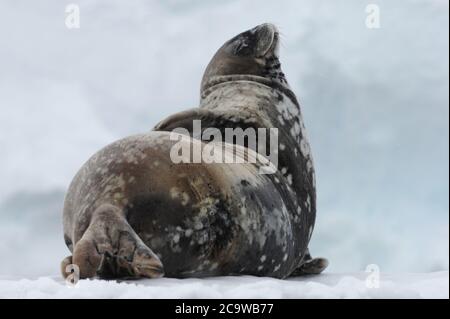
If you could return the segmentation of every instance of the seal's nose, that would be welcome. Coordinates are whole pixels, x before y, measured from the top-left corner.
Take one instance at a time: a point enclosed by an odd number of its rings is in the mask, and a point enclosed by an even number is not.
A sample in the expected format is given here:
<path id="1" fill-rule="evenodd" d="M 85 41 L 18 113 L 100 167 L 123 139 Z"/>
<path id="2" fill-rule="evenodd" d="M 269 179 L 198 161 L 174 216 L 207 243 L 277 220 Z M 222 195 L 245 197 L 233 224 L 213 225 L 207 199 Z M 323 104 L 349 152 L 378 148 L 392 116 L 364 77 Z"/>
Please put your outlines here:
<path id="1" fill-rule="evenodd" d="M 261 57 L 265 55 L 270 49 L 278 32 L 278 30 L 275 25 L 268 23 L 263 24 L 259 25 L 249 31 L 257 38 L 256 45 L 256 53 L 255 51 L 257 57 Z"/>
<path id="2" fill-rule="evenodd" d="M 257 26 L 252 29 L 253 32 L 257 32 L 261 31 L 266 32 L 274 32 L 272 33 L 278 32 L 278 31 L 277 27 L 273 24 L 269 23 L 264 23 Z"/>

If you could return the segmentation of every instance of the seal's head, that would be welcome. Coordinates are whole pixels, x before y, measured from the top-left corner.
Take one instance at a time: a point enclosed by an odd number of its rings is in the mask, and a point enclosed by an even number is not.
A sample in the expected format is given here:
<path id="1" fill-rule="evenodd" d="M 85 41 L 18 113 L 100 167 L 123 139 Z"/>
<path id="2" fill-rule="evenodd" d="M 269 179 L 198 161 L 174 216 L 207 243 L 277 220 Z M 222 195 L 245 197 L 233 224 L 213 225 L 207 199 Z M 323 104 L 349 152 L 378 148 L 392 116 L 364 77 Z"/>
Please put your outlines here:
<path id="1" fill-rule="evenodd" d="M 216 53 L 210 62 L 203 76 L 201 90 L 203 92 L 211 86 L 211 82 L 217 84 L 217 78 L 230 78 L 234 76 L 244 76 L 248 78 L 262 78 L 288 86 L 287 85 L 278 57 L 279 43 L 279 33 L 276 27 L 272 24 L 266 23 L 244 32 L 227 41 Z"/>

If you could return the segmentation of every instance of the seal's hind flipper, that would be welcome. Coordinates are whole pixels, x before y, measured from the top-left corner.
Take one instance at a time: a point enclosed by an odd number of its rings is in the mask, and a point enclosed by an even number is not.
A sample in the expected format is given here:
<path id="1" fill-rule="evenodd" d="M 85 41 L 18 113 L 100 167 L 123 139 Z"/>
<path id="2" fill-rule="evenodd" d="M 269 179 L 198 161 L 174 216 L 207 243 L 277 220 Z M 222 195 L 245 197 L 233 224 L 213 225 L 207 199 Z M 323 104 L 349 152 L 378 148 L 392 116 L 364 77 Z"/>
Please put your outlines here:
<path id="1" fill-rule="evenodd" d="M 80 270 L 80 278 L 89 278 L 97 275 L 104 278 L 129 277 L 160 277 L 164 274 L 162 264 L 158 257 L 151 249 L 146 246 L 134 231 L 123 216 L 121 212 L 117 207 L 105 204 L 100 206 L 93 214 L 90 224 L 80 240 L 75 244 L 72 257 L 66 257 L 61 264 L 63 276 L 67 277 L 65 270 L 69 262 L 78 266 Z"/>
<path id="2" fill-rule="evenodd" d="M 321 273 L 327 268 L 328 264 L 328 260 L 324 258 L 314 258 L 305 262 L 290 275 L 293 276 L 312 275 L 316 275 Z"/>
<path id="3" fill-rule="evenodd" d="M 319 257 L 320 258 L 312 258 L 309 252 L 309 250 L 307 250 L 307 251 L 301 265 L 296 269 L 294 271 L 290 276 L 293 277 L 293 276 L 312 275 L 316 275 L 321 273 L 328 267 L 329 263 L 327 259 Z"/>

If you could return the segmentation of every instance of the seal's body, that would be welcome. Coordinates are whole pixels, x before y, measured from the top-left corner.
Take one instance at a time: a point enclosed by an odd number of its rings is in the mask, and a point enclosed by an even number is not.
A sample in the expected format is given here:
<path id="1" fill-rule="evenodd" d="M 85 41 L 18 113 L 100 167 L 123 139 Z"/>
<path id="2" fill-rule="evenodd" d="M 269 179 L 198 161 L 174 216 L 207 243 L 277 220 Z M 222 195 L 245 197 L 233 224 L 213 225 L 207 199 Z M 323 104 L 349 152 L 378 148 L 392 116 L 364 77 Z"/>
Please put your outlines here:
<path id="1" fill-rule="evenodd" d="M 246 157 L 247 163 L 233 164 L 175 164 L 170 156 L 175 143 L 168 132 L 153 132 L 124 139 L 108 146 L 92 157 L 77 174 L 68 191 L 64 211 L 64 230 L 66 242 L 74 255 L 63 260 L 63 274 L 67 264 L 74 263 L 80 267 L 82 277 L 91 277 L 97 274 L 104 277 L 159 277 L 163 272 L 170 277 L 198 277 L 216 275 L 245 274 L 283 278 L 293 274 L 319 273 L 328 265 L 325 259 L 312 259 L 307 249 L 315 221 L 316 201 L 313 163 L 297 100 L 287 84 L 278 61 L 278 33 L 273 25 L 265 24 L 241 34 L 224 44 L 209 64 L 202 82 L 200 107 L 173 115 L 156 126 L 156 131 L 170 131 L 181 127 L 192 133 L 194 120 L 201 120 L 203 128 L 217 128 L 221 131 L 231 128 L 279 128 L 278 169 L 272 174 L 260 174 L 261 162 L 248 163 L 249 157 L 260 158 L 257 150 L 247 144 L 235 146 L 224 143 L 225 154 Z M 199 144 L 202 149 L 207 144 L 183 134 L 179 142 L 188 145 Z"/>
<path id="2" fill-rule="evenodd" d="M 175 143 L 166 132 L 152 132 L 147 134 L 130 137 L 107 146 L 88 161 L 73 182 L 66 199 L 65 216 L 66 233 L 73 233 L 75 242 L 82 238 L 98 210 L 105 210 L 104 214 L 114 214 L 113 210 L 117 211 L 121 223 L 127 223 L 144 244 L 157 254 L 163 264 L 166 276 L 179 277 L 238 274 L 242 273 L 265 276 L 283 277 L 297 268 L 300 258 L 298 243 L 289 212 L 293 210 L 292 191 L 285 184 L 274 181 L 283 177 L 279 174 L 258 174 L 259 164 L 173 164 L 169 154 Z M 102 270 L 104 276 L 134 275 L 133 269 L 124 264 L 120 267 L 109 265 Z M 96 245 L 115 246 L 114 234 L 102 236 L 94 234 Z M 109 253 L 111 257 L 120 252 L 121 246 L 117 244 L 116 253 L 113 248 Z M 192 140 L 188 138 L 181 142 L 191 144 Z M 123 240 L 128 240 L 130 233 L 125 234 Z"/>

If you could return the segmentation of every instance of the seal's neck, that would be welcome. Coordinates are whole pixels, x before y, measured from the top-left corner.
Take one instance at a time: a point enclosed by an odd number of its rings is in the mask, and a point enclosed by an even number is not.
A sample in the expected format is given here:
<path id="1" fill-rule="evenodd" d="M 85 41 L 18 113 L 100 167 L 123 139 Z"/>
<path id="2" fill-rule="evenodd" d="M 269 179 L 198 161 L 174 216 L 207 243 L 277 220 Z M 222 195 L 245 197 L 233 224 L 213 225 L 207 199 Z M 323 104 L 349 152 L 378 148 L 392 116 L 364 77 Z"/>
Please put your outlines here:
<path id="1" fill-rule="evenodd" d="M 304 135 L 303 123 L 299 104 L 296 97 L 289 87 L 263 77 L 243 75 L 233 75 L 231 76 L 218 76 L 209 80 L 205 85 L 201 97 L 200 108 L 214 112 L 216 116 L 220 116 L 233 123 L 239 123 L 239 125 L 256 125 L 260 128 L 278 128 L 280 136 L 283 140 L 293 140 L 290 144 L 293 147 L 299 147 L 301 140 Z"/>
<path id="2" fill-rule="evenodd" d="M 295 95 L 286 81 L 281 82 L 273 79 L 269 79 L 264 77 L 252 75 L 241 75 L 237 74 L 235 75 L 215 76 L 210 78 L 210 80 L 202 87 L 201 98 L 201 102 L 205 99 L 213 92 L 223 86 L 222 84 L 235 82 L 239 81 L 254 82 L 264 85 L 268 87 L 279 91 L 285 94 L 295 105 L 300 106 Z"/>

